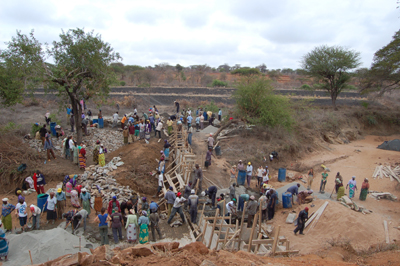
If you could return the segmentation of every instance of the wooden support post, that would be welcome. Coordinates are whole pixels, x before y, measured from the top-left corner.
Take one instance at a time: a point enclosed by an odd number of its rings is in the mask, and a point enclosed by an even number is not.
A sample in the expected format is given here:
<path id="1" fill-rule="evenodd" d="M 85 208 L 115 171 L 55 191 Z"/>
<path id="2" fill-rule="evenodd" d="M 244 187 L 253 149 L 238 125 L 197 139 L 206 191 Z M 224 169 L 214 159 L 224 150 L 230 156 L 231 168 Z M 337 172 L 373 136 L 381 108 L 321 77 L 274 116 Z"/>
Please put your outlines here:
<path id="1" fill-rule="evenodd" d="M 226 247 L 228 247 L 231 242 L 232 242 L 234 238 L 240 234 L 240 230 L 237 230 L 234 234 L 229 240 L 226 244 L 225 248 Z"/>
<path id="2" fill-rule="evenodd" d="M 286 242 L 286 251 L 289 251 L 290 249 L 290 242 L 288 239 Z"/>
<path id="3" fill-rule="evenodd" d="M 277 247 L 279 235 L 280 229 L 280 225 L 279 225 L 275 233 L 274 237 L 274 241 L 272 247 L 272 255 L 275 255 L 275 252 Z"/>
<path id="4" fill-rule="evenodd" d="M 386 244 L 389 244 L 390 242 L 388 229 L 388 225 L 386 220 L 384 220 L 384 226 L 385 234 L 385 238 Z"/>
<path id="5" fill-rule="evenodd" d="M 255 250 L 254 254 L 257 254 L 260 246 L 260 244 L 257 244 Z M 258 236 L 257 240 L 261 240 L 262 238 L 262 233 L 259 233 Z"/>
<path id="6" fill-rule="evenodd" d="M 262 215 L 261 204 L 259 207 L 259 221 L 258 219 L 259 227 L 258 234 L 261 234 L 262 227 L 261 229 L 262 221 Z"/>
<path id="7" fill-rule="evenodd" d="M 199 221 L 202 221 L 204 214 L 205 207 L 205 203 L 203 203 L 203 207 L 200 217 Z"/>
<path id="8" fill-rule="evenodd" d="M 249 240 L 248 252 L 251 252 L 251 248 L 253 239 L 254 232 L 257 224 L 258 219 L 258 215 L 260 214 L 256 213 L 256 215 L 253 221 L 251 232 Z"/>
<path id="9" fill-rule="evenodd" d="M 207 248 L 210 249 L 211 247 L 213 235 L 214 235 L 215 227 L 218 215 L 219 215 L 219 209 L 217 209 L 216 212 L 212 226 L 212 229 L 209 241 Z"/>
<path id="10" fill-rule="evenodd" d="M 240 234 L 238 240 L 238 250 L 240 250 L 241 238 L 241 234 L 244 224 L 245 211 L 247 206 L 247 202 L 245 202 L 244 205 L 242 212 L 242 215 L 240 229 Z"/>

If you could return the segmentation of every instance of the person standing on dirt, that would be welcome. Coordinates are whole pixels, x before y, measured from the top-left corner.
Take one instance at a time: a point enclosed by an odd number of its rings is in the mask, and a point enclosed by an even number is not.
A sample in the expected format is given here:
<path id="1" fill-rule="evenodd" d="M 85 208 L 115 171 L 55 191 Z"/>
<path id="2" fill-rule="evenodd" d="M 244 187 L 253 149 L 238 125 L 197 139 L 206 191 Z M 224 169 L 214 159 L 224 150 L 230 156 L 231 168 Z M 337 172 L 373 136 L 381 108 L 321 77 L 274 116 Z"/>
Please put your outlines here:
<path id="1" fill-rule="evenodd" d="M 152 241 L 154 242 L 156 241 L 155 232 L 156 230 L 159 236 L 159 240 L 163 239 L 163 236 L 160 229 L 159 224 L 159 216 L 157 212 L 152 210 L 150 210 L 151 213 L 149 219 L 150 217 L 150 226 L 152 233 Z"/>
<path id="2" fill-rule="evenodd" d="M 119 118 L 118 111 L 114 113 L 113 116 L 113 121 L 112 128 L 117 127 L 117 125 Z"/>
<path id="3" fill-rule="evenodd" d="M 207 138 L 208 149 L 211 149 L 209 148 L 213 149 L 214 140 L 213 135 L 214 134 L 210 133 L 208 139 Z"/>
<path id="4" fill-rule="evenodd" d="M 85 135 L 86 136 L 88 136 L 88 132 L 87 127 L 89 122 L 87 118 L 83 118 L 81 123 L 83 132 Z"/>
<path id="5" fill-rule="evenodd" d="M 218 114 L 218 120 L 221 121 L 222 117 L 222 113 L 221 109 L 219 109 Z"/>
<path id="6" fill-rule="evenodd" d="M 124 145 L 127 145 L 128 144 L 129 132 L 128 128 L 129 127 L 125 126 L 123 132 L 122 131 L 123 135 L 123 139 Z"/>
<path id="7" fill-rule="evenodd" d="M 211 167 L 211 161 L 213 155 L 215 159 L 216 158 L 214 154 L 212 153 L 212 149 L 213 148 L 209 147 L 208 152 L 207 150 L 205 161 L 207 169 L 210 165 Z"/>
<path id="8" fill-rule="evenodd" d="M 113 196 L 111 201 L 109 202 L 108 211 L 109 215 L 110 215 L 115 212 L 114 211 L 117 206 L 119 212 L 121 210 L 120 208 L 120 204 L 117 200 L 117 197 L 115 196 Z"/>
<path id="9" fill-rule="evenodd" d="M 267 220 L 267 206 L 268 202 L 266 197 L 264 193 L 260 192 L 260 197 L 258 202 L 259 204 L 259 208 L 261 208 L 261 215 L 262 217 L 261 216 L 262 223 L 266 218 Z"/>
<path id="10" fill-rule="evenodd" d="M 233 165 L 230 170 L 230 184 L 232 184 L 236 182 L 237 170 L 237 166 L 235 165 Z"/>
<path id="11" fill-rule="evenodd" d="M 312 185 L 314 173 L 313 168 L 311 168 L 308 172 L 307 188 L 307 190 L 310 190 Z"/>
<path id="12" fill-rule="evenodd" d="M 299 215 L 297 219 L 297 226 L 295 230 L 294 229 L 294 234 L 297 235 L 297 232 L 300 231 L 300 233 L 298 234 L 304 235 L 303 231 L 305 227 L 305 224 L 308 219 L 308 214 L 309 208 L 307 207 L 305 207 L 305 209 L 301 211 L 300 211 Z"/>
<path id="13" fill-rule="evenodd" d="M 86 210 L 88 214 L 86 215 L 90 215 L 91 211 L 90 202 L 91 197 L 90 193 L 87 192 L 86 188 L 83 188 L 82 191 L 81 195 L 80 193 L 81 204 L 83 208 L 84 209 Z"/>
<path id="14" fill-rule="evenodd" d="M 327 175 L 327 170 L 323 170 L 325 171 L 320 175 L 322 175 L 320 187 L 320 189 L 319 193 L 324 194 L 322 193 L 326 193 L 324 192 L 327 181 L 328 173 Z"/>
<path id="15" fill-rule="evenodd" d="M 207 109 L 204 109 L 203 116 L 205 121 L 208 121 Z"/>
<path id="16" fill-rule="evenodd" d="M 192 127 L 192 125 L 193 117 L 189 114 L 187 118 L 187 123 L 188 129 Z"/>
<path id="17" fill-rule="evenodd" d="M 157 135 L 157 131 L 159 135 L 159 139 L 161 139 L 161 131 L 163 128 L 163 124 L 161 120 L 160 120 L 157 125 L 155 133 L 155 137 Z"/>
<path id="18" fill-rule="evenodd" d="M 49 125 L 51 121 L 50 115 L 50 111 L 49 113 L 48 109 L 45 115 L 45 120 L 47 125 Z"/>
<path id="19" fill-rule="evenodd" d="M 122 216 L 120 212 L 119 214 L 119 208 L 117 207 L 114 208 L 114 213 L 112 214 L 111 215 L 112 228 L 113 236 L 115 244 L 118 244 L 120 239 L 121 240 L 123 239 L 122 232 L 122 228 L 124 225 L 123 217 Z"/>
<path id="20" fill-rule="evenodd" d="M 176 107 L 176 113 L 179 114 L 179 106 L 180 108 L 179 102 L 175 101 L 174 103 Z"/>
<path id="21" fill-rule="evenodd" d="M 127 118 L 126 113 L 121 120 L 121 129 L 124 129 L 125 125 L 126 120 L 127 122 Z"/>
<path id="22" fill-rule="evenodd" d="M 196 132 L 199 132 L 200 124 L 200 116 L 197 115 L 195 120 L 196 126 Z"/>
<path id="23" fill-rule="evenodd" d="M 135 127 L 133 123 L 129 125 L 129 134 L 132 144 L 135 140 Z M 129 143 L 129 140 L 128 141 Z"/>
<path id="24" fill-rule="evenodd" d="M 170 186 L 168 191 L 166 193 L 164 197 L 166 199 L 167 203 L 168 213 L 168 217 L 170 216 L 174 202 L 175 202 L 176 196 L 174 192 L 173 193 L 173 188 L 174 187 Z"/>
<path id="25" fill-rule="evenodd" d="M 31 204 L 33 205 L 30 205 L 30 209 L 32 221 L 32 229 L 33 231 L 36 227 L 36 230 L 39 230 L 40 228 L 40 222 L 41 212 L 40 208 L 35 205 Z"/>
<path id="26" fill-rule="evenodd" d="M 192 145 L 192 139 L 193 131 L 193 127 L 189 126 L 188 125 L 188 129 L 187 131 L 188 135 L 187 140 L 188 138 L 188 144 L 191 145 Z"/>
<path id="27" fill-rule="evenodd" d="M 58 219 L 62 219 L 62 215 L 64 211 L 64 207 L 66 207 L 66 196 L 64 192 L 63 193 L 62 188 L 58 188 L 57 191 L 56 195 L 57 201 L 57 215 Z"/>
<path id="28" fill-rule="evenodd" d="M 274 189 L 270 189 L 268 193 L 269 193 L 269 200 L 267 208 L 268 210 L 268 220 L 272 220 L 274 217 L 276 203 L 278 199 L 277 195 Z"/>
<path id="29" fill-rule="evenodd" d="M 350 199 L 354 197 L 355 193 L 355 190 L 357 190 L 356 182 L 355 178 L 357 177 L 353 176 L 351 180 L 350 179 L 347 185 L 346 184 L 346 189 L 349 188 L 349 197 Z"/>
<path id="30" fill-rule="evenodd" d="M 360 200 L 365 201 L 368 194 L 369 186 L 370 188 L 368 178 L 365 178 L 363 183 L 362 184 L 361 190 L 359 198 Z"/>
<path id="31" fill-rule="evenodd" d="M 69 106 L 66 108 L 67 116 L 67 125 L 71 125 L 70 124 L 71 110 L 72 112 L 71 106 Z"/>
<path id="32" fill-rule="evenodd" d="M 106 212 L 106 208 L 103 207 L 101 210 L 101 214 L 97 215 L 95 219 L 95 222 L 99 223 L 99 227 L 101 243 L 101 246 L 110 244 L 109 243 L 108 234 L 108 222 L 112 220 L 111 219 L 110 217 Z"/>
<path id="33" fill-rule="evenodd" d="M 12 229 L 12 218 L 11 213 L 15 210 L 15 206 L 13 204 L 9 203 L 9 199 L 7 198 L 3 198 L 2 201 L 2 214 L 1 212 L 2 217 L 1 220 L 4 225 L 4 229 L 7 231 L 11 231 Z"/>
<path id="34" fill-rule="evenodd" d="M 36 180 L 37 185 L 38 193 L 44 194 L 45 193 L 44 186 L 45 184 L 46 186 L 46 182 L 44 177 L 42 173 L 41 174 L 39 170 L 36 173 L 37 182 Z"/>
<path id="35" fill-rule="evenodd" d="M 249 199 L 250 199 L 248 204 L 246 208 L 248 213 L 248 221 L 247 226 L 248 228 L 252 227 L 254 221 L 254 217 L 257 212 L 258 203 L 257 202 L 254 195 L 251 195 Z"/>
<path id="36" fill-rule="evenodd" d="M 200 129 L 203 130 L 204 128 L 204 122 L 205 118 L 203 114 L 201 112 L 200 117 Z"/>
<path id="37" fill-rule="evenodd" d="M 229 196 L 231 200 L 234 198 L 236 198 L 235 191 L 235 189 L 236 183 L 232 183 L 229 188 Z"/>
<path id="38" fill-rule="evenodd" d="M 17 203 L 15 210 L 16 210 L 16 215 L 19 219 L 20 224 L 22 232 L 23 231 L 25 231 L 25 226 L 27 222 L 27 205 L 24 199 L 22 198 L 21 197 L 18 201 L 18 205 Z"/>
<path id="39" fill-rule="evenodd" d="M 52 142 L 49 137 L 46 137 L 46 139 L 44 145 L 44 150 L 46 150 L 47 154 L 47 160 L 50 161 L 50 154 L 52 155 L 55 160 L 56 158 L 53 150 L 54 148 L 54 147 L 52 143 Z"/>
<path id="40" fill-rule="evenodd" d="M 179 191 L 178 193 L 174 203 L 173 206 L 171 213 L 167 222 L 169 225 L 177 212 L 178 212 L 182 220 L 182 223 L 185 223 L 185 219 L 182 208 L 182 203 L 186 201 L 186 200 Z"/>
<path id="41" fill-rule="evenodd" d="M 73 152 L 74 142 L 72 138 L 72 136 L 70 136 L 69 139 L 68 143 L 69 149 L 70 150 L 69 153 L 70 154 L 69 158 L 72 162 L 73 160 Z"/>
<path id="42" fill-rule="evenodd" d="M 198 188 L 197 193 L 201 193 L 202 192 L 202 188 L 203 174 L 202 170 L 199 165 L 200 164 L 196 164 L 195 166 L 194 173 L 194 179 L 192 183 L 192 187 L 195 188 L 196 188 L 197 181 L 198 183 Z"/>
<path id="43" fill-rule="evenodd" d="M 197 224 L 198 205 L 199 202 L 198 197 L 199 196 L 195 195 L 195 190 L 193 189 L 191 190 L 191 194 L 188 198 L 189 212 L 191 219 L 191 223 Z"/>
<path id="44" fill-rule="evenodd" d="M 54 192 L 51 192 L 49 197 L 47 199 L 47 222 L 48 224 L 50 220 L 52 220 L 52 224 L 54 224 L 56 219 L 57 219 L 57 199 Z"/>
<path id="45" fill-rule="evenodd" d="M 169 135 L 171 135 L 173 129 L 172 124 L 173 126 L 173 122 L 171 118 L 171 117 L 167 120 L 166 124 L 167 123 L 168 136 Z"/>
<path id="46" fill-rule="evenodd" d="M 246 169 L 247 183 L 249 189 L 250 187 L 251 181 L 253 173 L 253 167 L 251 163 L 252 162 L 248 162 L 248 164 Z"/>

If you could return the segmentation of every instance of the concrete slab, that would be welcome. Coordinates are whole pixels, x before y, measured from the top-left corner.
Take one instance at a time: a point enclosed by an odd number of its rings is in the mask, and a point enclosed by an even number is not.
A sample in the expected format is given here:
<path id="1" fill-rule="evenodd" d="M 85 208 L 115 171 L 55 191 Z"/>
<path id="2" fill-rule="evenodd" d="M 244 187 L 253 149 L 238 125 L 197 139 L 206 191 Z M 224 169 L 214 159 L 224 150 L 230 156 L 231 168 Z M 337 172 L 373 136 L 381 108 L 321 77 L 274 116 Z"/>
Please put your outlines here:
<path id="1" fill-rule="evenodd" d="M 211 125 L 208 126 L 199 132 L 207 134 L 211 133 L 213 134 L 218 131 L 218 128 Z"/>
<path id="2" fill-rule="evenodd" d="M 292 224 L 294 221 L 297 215 L 295 214 L 297 213 L 289 213 L 287 219 L 286 218 L 286 223 Z"/>

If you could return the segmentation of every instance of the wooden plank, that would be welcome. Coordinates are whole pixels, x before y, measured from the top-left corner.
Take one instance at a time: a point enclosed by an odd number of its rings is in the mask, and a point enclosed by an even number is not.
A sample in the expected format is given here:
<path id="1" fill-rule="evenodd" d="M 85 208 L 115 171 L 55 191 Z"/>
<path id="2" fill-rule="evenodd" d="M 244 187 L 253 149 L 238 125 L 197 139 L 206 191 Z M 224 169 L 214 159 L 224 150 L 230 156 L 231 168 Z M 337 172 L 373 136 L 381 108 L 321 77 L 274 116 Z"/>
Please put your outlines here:
<path id="1" fill-rule="evenodd" d="M 234 234 L 228 241 L 225 246 L 225 247 L 229 247 L 228 246 L 236 236 L 238 236 L 240 232 L 240 230 L 237 230 Z"/>
<path id="2" fill-rule="evenodd" d="M 315 217 L 315 221 L 312 225 L 307 232 L 307 233 L 313 229 L 317 223 L 320 217 L 324 211 L 327 205 L 328 205 L 328 201 L 326 201 L 320 208 L 317 212 L 318 212 L 318 214 L 316 218 Z"/>
<path id="3" fill-rule="evenodd" d="M 257 244 L 255 250 L 255 252 L 253 253 L 257 254 L 260 246 L 260 244 Z M 259 233 L 258 236 L 257 240 L 261 240 L 262 238 L 262 233 Z M 252 245 L 254 242 L 253 240 Z"/>
<path id="4" fill-rule="evenodd" d="M 240 231 L 242 231 L 244 224 L 245 211 L 247 206 L 247 202 L 245 202 L 244 205 L 242 212 L 242 216 L 241 221 Z M 239 234 L 238 243 L 238 250 L 240 250 L 241 238 Z"/>
<path id="5" fill-rule="evenodd" d="M 259 218 L 258 222 L 259 226 L 258 234 L 261 234 L 261 231 L 262 227 L 261 229 L 262 221 L 262 215 L 261 204 L 259 207 Z"/>
<path id="6" fill-rule="evenodd" d="M 256 214 L 253 221 L 251 232 L 249 240 L 249 246 L 247 251 L 250 252 L 251 252 L 251 247 L 253 239 L 254 232 L 257 224 L 258 219 L 258 215 L 259 215 L 257 212 Z"/>
<path id="7" fill-rule="evenodd" d="M 176 172 L 176 176 L 178 180 L 181 187 L 181 188 L 185 188 L 185 182 L 183 180 L 181 175 L 177 173 Z"/>
<path id="8" fill-rule="evenodd" d="M 213 239 L 216 223 L 217 219 L 216 218 L 218 217 L 219 213 L 219 209 L 216 210 L 215 218 L 212 225 L 212 229 L 209 241 L 207 248 L 210 249 L 211 247 L 212 241 L 212 237 Z"/>
<path id="9" fill-rule="evenodd" d="M 204 224 L 202 232 L 202 241 L 204 245 L 205 243 L 204 242 L 205 238 L 205 234 L 206 228 L 208 224 L 207 220 L 204 220 Z"/>
<path id="10" fill-rule="evenodd" d="M 279 237 L 280 227 L 280 225 L 279 225 L 275 233 L 274 239 L 272 247 L 272 255 L 275 255 L 275 252 L 276 250 Z"/>
<path id="11" fill-rule="evenodd" d="M 388 229 L 388 225 L 386 220 L 384 220 L 385 237 L 386 244 L 389 244 L 390 242 Z"/>
<path id="12" fill-rule="evenodd" d="M 290 250 L 288 251 L 281 251 L 275 252 L 275 255 L 285 255 L 294 254 L 298 254 L 299 252 L 299 250 Z"/>
<path id="13" fill-rule="evenodd" d="M 167 174 L 163 175 L 165 176 L 170 186 L 172 186 L 174 194 L 175 193 L 177 193 L 178 192 L 173 181 L 171 179 L 169 175 L 170 174 Z"/>

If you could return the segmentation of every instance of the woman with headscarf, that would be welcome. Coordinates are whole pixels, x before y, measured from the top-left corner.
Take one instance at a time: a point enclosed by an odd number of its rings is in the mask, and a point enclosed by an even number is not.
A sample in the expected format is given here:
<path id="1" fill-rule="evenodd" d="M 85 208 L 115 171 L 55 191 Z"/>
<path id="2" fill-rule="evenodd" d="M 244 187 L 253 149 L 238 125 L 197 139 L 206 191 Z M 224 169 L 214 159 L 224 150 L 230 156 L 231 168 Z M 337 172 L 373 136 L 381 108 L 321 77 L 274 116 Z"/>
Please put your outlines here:
<path id="1" fill-rule="evenodd" d="M 362 184 L 361 190 L 359 198 L 360 200 L 365 201 L 368 194 L 369 187 L 369 183 L 368 178 L 365 178 L 363 183 Z"/>
<path id="2" fill-rule="evenodd" d="M 357 189 L 355 178 L 357 177 L 353 176 L 351 180 L 349 180 L 348 185 L 347 183 L 346 190 L 349 186 L 349 198 L 353 198 L 355 193 L 355 189 L 356 191 Z"/>
<path id="3" fill-rule="evenodd" d="M 0 220 L 0 261 L 2 261 L 1 257 L 5 257 L 5 261 L 8 261 L 8 257 L 7 259 L 9 249 L 8 245 L 8 241 L 5 237 L 5 232 L 2 228 L 3 224 Z"/>
<path id="4" fill-rule="evenodd" d="M 344 196 L 345 190 L 342 182 L 338 185 L 337 200 L 341 200 L 339 199 Z"/>
<path id="5" fill-rule="evenodd" d="M 138 226 L 137 216 L 135 214 L 134 208 L 129 211 L 131 213 L 127 216 L 126 227 L 125 225 L 126 230 L 128 243 L 135 243 L 137 239 L 137 229 L 136 229 Z"/>
<path id="6" fill-rule="evenodd" d="M 44 176 L 39 172 L 41 171 L 37 171 L 36 174 L 37 180 L 36 178 L 37 187 L 37 191 L 43 194 L 45 193 L 44 186 L 45 184 L 46 186 L 46 182 Z"/>
<path id="7" fill-rule="evenodd" d="M 70 194 L 71 196 L 71 202 L 72 206 L 76 208 L 80 208 L 80 204 L 77 190 L 72 190 Z"/>
<path id="8" fill-rule="evenodd" d="M 165 159 L 162 155 L 159 162 L 158 171 L 161 171 L 159 172 L 164 173 L 165 169 L 165 160 L 163 159 Z"/>
<path id="9" fill-rule="evenodd" d="M 79 155 L 79 168 L 85 170 L 86 166 L 86 147 L 84 144 L 80 150 Z"/>
<path id="10" fill-rule="evenodd" d="M 139 139 L 144 139 L 145 135 L 145 122 L 142 120 L 140 120 L 139 127 Z"/>
<path id="11" fill-rule="evenodd" d="M 102 167 L 106 166 L 105 165 L 105 160 L 104 147 L 102 143 L 100 146 L 98 158 L 99 164 Z"/>
<path id="12" fill-rule="evenodd" d="M 126 145 L 128 144 L 129 133 L 128 126 L 125 126 L 122 132 L 123 136 L 123 140 L 125 146 Z"/>
<path id="13" fill-rule="evenodd" d="M 168 160 L 169 158 L 170 149 L 171 145 L 169 143 L 167 139 L 165 139 L 164 142 L 165 142 L 164 146 L 164 150 L 165 160 Z"/>
<path id="14" fill-rule="evenodd" d="M 91 212 L 90 203 L 91 196 L 90 193 L 87 192 L 86 188 L 84 188 L 83 187 L 82 192 L 80 195 L 81 202 L 82 204 L 82 208 L 86 210 L 88 213 L 89 216 Z"/>
<path id="15" fill-rule="evenodd" d="M 94 196 L 95 197 L 94 204 L 94 210 L 96 211 L 96 215 L 100 212 L 103 207 L 102 196 L 101 192 L 98 186 L 97 185 L 98 191 L 95 191 Z"/>
<path id="16" fill-rule="evenodd" d="M 138 224 L 140 228 L 139 238 L 139 242 L 140 244 L 144 244 L 148 242 L 149 240 L 149 234 L 148 229 L 149 223 L 149 219 L 147 216 L 147 212 L 143 210 L 142 213 L 141 211 L 142 217 L 141 215 L 138 221 Z"/>
<path id="17" fill-rule="evenodd" d="M 3 198 L 2 201 L 2 218 L 1 220 L 4 225 L 6 232 L 12 230 L 12 219 L 11 214 L 12 212 L 15 208 L 15 206 L 9 203 L 9 199 L 7 198 Z"/>
<path id="18" fill-rule="evenodd" d="M 99 155 L 100 145 L 100 141 L 98 140 L 97 139 L 96 144 L 93 150 L 93 161 L 95 164 L 95 165 L 99 164 Z"/>

